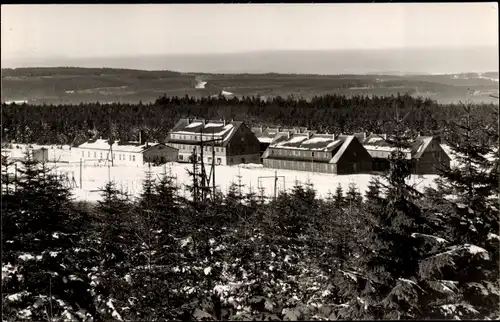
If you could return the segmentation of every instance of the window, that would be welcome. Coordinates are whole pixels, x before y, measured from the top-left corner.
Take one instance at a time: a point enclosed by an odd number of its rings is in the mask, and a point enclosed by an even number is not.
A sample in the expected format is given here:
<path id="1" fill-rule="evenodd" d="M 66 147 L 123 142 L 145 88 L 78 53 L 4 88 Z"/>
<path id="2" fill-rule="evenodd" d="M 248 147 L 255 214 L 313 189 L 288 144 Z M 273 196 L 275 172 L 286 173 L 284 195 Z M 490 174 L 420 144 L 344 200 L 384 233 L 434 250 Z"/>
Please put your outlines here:
<path id="1" fill-rule="evenodd" d="M 212 162 L 212 158 L 210 157 L 208 157 L 208 162 L 211 163 Z"/>
<path id="2" fill-rule="evenodd" d="M 135 163 L 136 159 L 134 154 L 132 157 L 132 161 L 134 161 Z"/>
<path id="3" fill-rule="evenodd" d="M 217 164 L 220 165 L 221 163 L 221 158 L 217 158 Z"/>
<path id="4" fill-rule="evenodd" d="M 129 154 L 129 161 L 132 161 L 132 155 Z"/>
<path id="5" fill-rule="evenodd" d="M 113 156 L 112 157 L 114 161 L 115 159 L 115 154 L 113 152 Z"/>
<path id="6" fill-rule="evenodd" d="M 100 155 L 100 159 L 103 159 L 103 155 L 101 151 Z"/>
<path id="7" fill-rule="evenodd" d="M 183 155 L 178 155 L 179 160 L 183 160 Z"/>
<path id="8" fill-rule="evenodd" d="M 94 158 L 98 157 L 95 155 L 97 155 L 95 151 L 94 154 Z"/>
<path id="9" fill-rule="evenodd" d="M 90 151 L 88 151 L 88 152 L 88 156 L 90 159 L 91 155 Z"/>
<path id="10" fill-rule="evenodd" d="M 241 142 L 244 142 L 245 138 L 243 137 L 241 137 Z"/>
<path id="11" fill-rule="evenodd" d="M 215 150 L 217 152 L 219 152 L 219 148 L 216 147 Z"/>
<path id="12" fill-rule="evenodd" d="M 82 151 L 82 157 L 85 157 L 85 151 Z"/>

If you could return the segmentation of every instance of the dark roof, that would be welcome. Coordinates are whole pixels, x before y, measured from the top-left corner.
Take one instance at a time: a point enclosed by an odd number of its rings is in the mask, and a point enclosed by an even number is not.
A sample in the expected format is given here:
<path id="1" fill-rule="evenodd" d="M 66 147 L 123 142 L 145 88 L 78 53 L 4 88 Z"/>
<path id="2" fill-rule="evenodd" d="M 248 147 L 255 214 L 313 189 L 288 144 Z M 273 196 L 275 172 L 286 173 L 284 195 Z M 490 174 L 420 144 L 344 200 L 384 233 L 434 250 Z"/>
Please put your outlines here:
<path id="1" fill-rule="evenodd" d="M 156 143 L 158 144 L 154 144 L 146 147 L 145 146 L 142 152 L 145 152 L 153 148 L 158 146 L 162 146 L 167 148 L 175 150 L 180 150 L 176 148 L 165 144 L 160 143 Z"/>
<path id="2" fill-rule="evenodd" d="M 134 141 L 118 141 L 117 144 L 119 146 L 141 146 L 145 144 L 146 143 L 142 143 L 142 144 L 138 142 Z"/>

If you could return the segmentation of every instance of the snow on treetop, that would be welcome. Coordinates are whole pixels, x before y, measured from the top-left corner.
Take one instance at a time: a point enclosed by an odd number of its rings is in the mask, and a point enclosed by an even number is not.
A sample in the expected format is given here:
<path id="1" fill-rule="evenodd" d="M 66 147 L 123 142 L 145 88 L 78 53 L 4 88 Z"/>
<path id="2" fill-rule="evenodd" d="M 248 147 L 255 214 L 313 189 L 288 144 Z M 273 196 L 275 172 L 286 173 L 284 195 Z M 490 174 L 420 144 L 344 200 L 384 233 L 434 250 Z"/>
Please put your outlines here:
<path id="1" fill-rule="evenodd" d="M 23 297 L 30 295 L 30 293 L 26 291 L 23 291 L 23 292 L 11 294 L 6 297 L 7 300 L 13 302 L 21 301 Z"/>
<path id="2" fill-rule="evenodd" d="M 500 240 L 500 236 L 493 233 L 489 233 L 487 237 L 488 240 L 495 239 Z"/>
<path id="3" fill-rule="evenodd" d="M 483 248 L 473 245 L 469 244 L 465 244 L 464 247 L 472 254 L 483 253 L 487 254 L 488 252 Z"/>
<path id="4" fill-rule="evenodd" d="M 448 241 L 446 239 L 431 235 L 416 233 L 412 233 L 411 236 L 412 237 L 414 238 L 418 236 L 431 238 L 435 240 L 440 243 L 447 243 Z"/>

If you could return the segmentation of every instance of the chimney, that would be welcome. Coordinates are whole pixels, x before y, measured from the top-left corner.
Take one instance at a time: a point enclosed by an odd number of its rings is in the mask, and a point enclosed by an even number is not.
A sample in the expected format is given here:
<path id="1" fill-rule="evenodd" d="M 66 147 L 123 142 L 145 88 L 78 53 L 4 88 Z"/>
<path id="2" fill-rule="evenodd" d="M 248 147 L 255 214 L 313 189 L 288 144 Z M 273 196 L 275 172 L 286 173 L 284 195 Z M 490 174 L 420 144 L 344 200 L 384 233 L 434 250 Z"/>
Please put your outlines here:
<path id="1" fill-rule="evenodd" d="M 332 139 L 335 140 L 335 135 L 336 134 L 332 133 Z"/>
<path id="2" fill-rule="evenodd" d="M 206 124 L 206 120 L 204 118 L 202 121 L 203 126 L 204 125 Z"/>
<path id="3" fill-rule="evenodd" d="M 225 118 L 223 121 L 223 126 L 227 125 L 226 124 Z"/>
<path id="4" fill-rule="evenodd" d="M 384 140 L 387 140 L 387 134 L 384 133 L 382 136 L 383 136 Z"/>
<path id="5" fill-rule="evenodd" d="M 290 132 L 286 132 L 287 134 L 287 138 L 290 139 Z"/>
<path id="6" fill-rule="evenodd" d="M 311 135 L 311 132 L 308 131 L 307 134 L 307 139 L 310 139 Z"/>

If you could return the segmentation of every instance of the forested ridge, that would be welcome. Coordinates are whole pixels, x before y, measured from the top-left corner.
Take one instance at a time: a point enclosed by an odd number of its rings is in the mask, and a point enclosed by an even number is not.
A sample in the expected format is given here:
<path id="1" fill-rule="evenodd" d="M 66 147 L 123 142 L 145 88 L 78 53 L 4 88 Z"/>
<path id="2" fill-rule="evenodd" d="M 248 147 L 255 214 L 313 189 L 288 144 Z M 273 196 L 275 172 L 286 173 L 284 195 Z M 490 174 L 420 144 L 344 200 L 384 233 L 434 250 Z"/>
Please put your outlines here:
<path id="1" fill-rule="evenodd" d="M 463 117 L 449 123 L 448 130 L 456 138 L 451 147 L 462 166 L 442 169 L 437 186 L 419 194 L 406 180 L 410 175 L 410 164 L 402 152 L 414 135 L 401 120 L 388 121 L 395 135 L 390 171 L 384 174 L 385 180 L 373 179 L 364 198 L 353 183 L 345 193 L 340 186 L 326 199 L 316 198 L 313 185 L 297 183 L 291 191 L 268 201 L 257 190 L 244 195 L 241 183 L 234 183 L 226 196 L 219 192 L 212 198 L 200 198 L 199 176 L 193 170 L 190 188 L 193 199 L 182 198 L 170 173 L 155 179 L 148 170 L 140 197 L 134 199 L 120 191 L 112 181 L 102 188 L 102 200 L 95 204 L 76 202 L 71 198 L 71 192 L 51 174 L 47 164 L 40 164 L 28 158 L 16 167 L 17 176 L 7 175 L 14 165 L 2 163 L 2 307 L 4 320 L 57 321 L 254 320 L 421 319 L 494 319 L 499 317 L 499 159 L 490 146 L 478 138 L 485 124 L 470 106 L 463 106 Z M 499 134 L 491 133 L 493 140 Z"/>
<path id="2" fill-rule="evenodd" d="M 294 126 L 305 126 L 322 132 L 337 133 L 350 133 L 364 131 L 375 131 L 391 133 L 392 129 L 388 122 L 399 113 L 401 117 L 406 115 L 405 126 L 422 134 L 442 134 L 445 129 L 449 128 L 450 123 L 463 115 L 463 110 L 460 104 L 439 104 L 431 100 L 403 95 L 384 97 L 357 96 L 349 98 L 339 95 L 327 95 L 314 98 L 310 101 L 289 97 L 277 97 L 264 101 L 260 97 L 228 98 L 221 96 L 213 98 L 173 97 L 162 96 L 151 104 L 124 104 L 120 103 L 106 104 L 52 105 L 2 105 L 2 140 L 23 143 L 56 144 L 80 144 L 92 137 L 100 136 L 107 137 L 111 136 L 124 140 L 136 140 L 140 130 L 144 130 L 147 140 L 164 141 L 168 132 L 180 117 L 196 117 L 210 119 L 243 120 L 248 126 L 271 125 Z M 475 114 L 483 120 L 485 128 L 494 127 L 495 113 L 497 106 L 490 104 L 478 104 L 474 106 Z"/>

